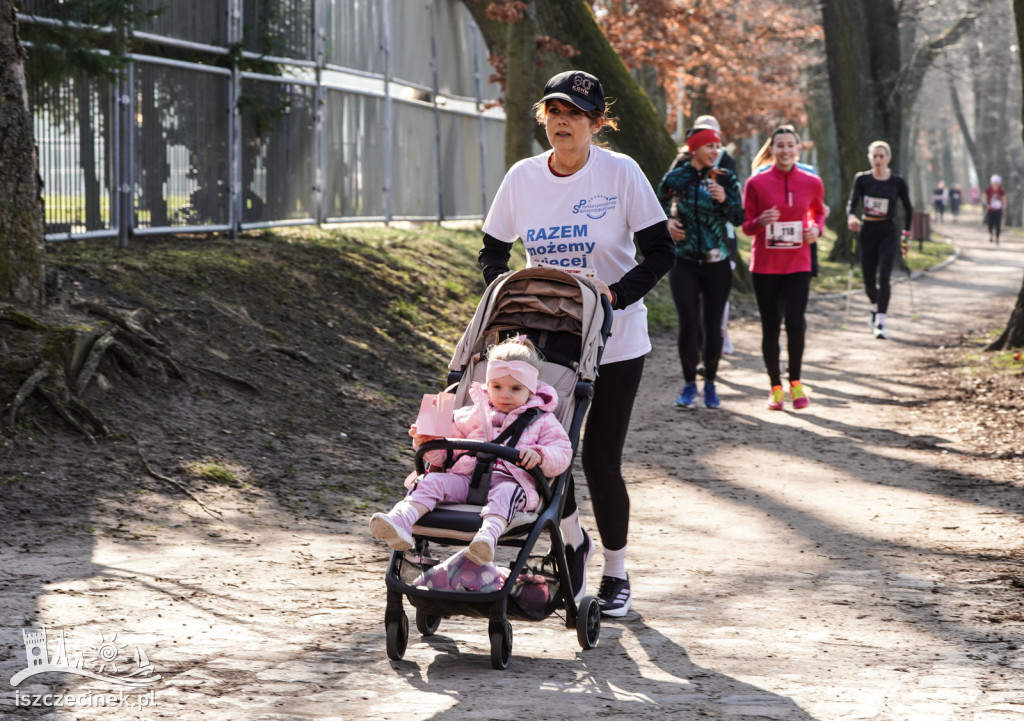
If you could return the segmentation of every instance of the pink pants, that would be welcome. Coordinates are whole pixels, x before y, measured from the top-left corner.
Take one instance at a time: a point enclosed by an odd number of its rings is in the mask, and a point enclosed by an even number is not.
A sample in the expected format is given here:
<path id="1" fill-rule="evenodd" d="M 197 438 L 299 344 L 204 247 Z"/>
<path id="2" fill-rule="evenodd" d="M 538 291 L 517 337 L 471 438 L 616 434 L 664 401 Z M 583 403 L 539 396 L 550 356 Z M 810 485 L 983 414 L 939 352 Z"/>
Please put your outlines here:
<path id="1" fill-rule="evenodd" d="M 454 473 L 432 472 L 422 475 L 404 500 L 420 503 L 429 510 L 433 510 L 438 504 L 451 504 L 464 503 L 468 495 L 471 477 Z M 518 510 L 534 510 L 526 507 L 527 501 L 526 493 L 515 479 L 508 475 L 495 471 L 492 475 L 486 503 L 481 512 L 480 516 L 497 515 L 509 522 Z"/>

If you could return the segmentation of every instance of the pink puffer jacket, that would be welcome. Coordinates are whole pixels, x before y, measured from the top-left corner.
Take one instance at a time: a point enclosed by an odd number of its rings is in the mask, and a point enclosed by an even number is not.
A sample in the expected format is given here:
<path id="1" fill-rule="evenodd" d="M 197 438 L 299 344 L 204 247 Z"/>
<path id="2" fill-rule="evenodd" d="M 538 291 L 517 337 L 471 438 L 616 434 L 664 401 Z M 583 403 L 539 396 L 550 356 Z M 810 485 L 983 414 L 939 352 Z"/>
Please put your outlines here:
<path id="1" fill-rule="evenodd" d="M 566 431 L 552 412 L 557 408 L 557 392 L 548 383 L 541 381 L 537 390 L 524 405 L 506 415 L 491 405 L 486 388 L 476 382 L 469 393 L 474 402 L 457 410 L 454 415 L 454 431 L 451 437 L 487 441 L 492 441 L 527 408 L 539 407 L 543 412 L 527 426 L 516 446 L 519 450 L 531 448 L 541 455 L 540 471 L 548 478 L 555 477 L 569 467 L 572 460 L 572 447 Z M 517 480 L 526 492 L 528 498 L 527 509 L 536 508 L 539 498 L 530 473 L 519 466 L 499 460 L 495 464 L 496 469 L 503 469 Z M 476 458 L 456 451 L 457 459 L 449 472 L 471 475 L 476 463 Z M 447 451 L 434 451 L 424 455 L 424 459 L 433 465 L 443 465 Z"/>

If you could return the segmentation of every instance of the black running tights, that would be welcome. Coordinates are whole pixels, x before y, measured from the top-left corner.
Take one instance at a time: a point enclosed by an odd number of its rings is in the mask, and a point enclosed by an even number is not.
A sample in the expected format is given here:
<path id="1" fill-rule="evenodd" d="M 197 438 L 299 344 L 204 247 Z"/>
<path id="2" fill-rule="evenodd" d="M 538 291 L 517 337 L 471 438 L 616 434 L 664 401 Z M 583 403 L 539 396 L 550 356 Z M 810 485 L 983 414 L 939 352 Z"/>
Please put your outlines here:
<path id="1" fill-rule="evenodd" d="M 762 324 L 762 354 L 772 386 L 781 385 L 779 340 L 783 318 L 786 325 L 789 380 L 801 380 L 802 360 L 805 343 L 806 323 L 805 314 L 808 301 L 811 275 L 808 271 L 788 274 L 774 274 L 752 273 L 752 280 Z"/>
<path id="2" fill-rule="evenodd" d="M 990 238 L 993 237 L 998 240 L 1000 235 L 1003 213 L 1003 209 L 997 210 L 988 210 L 986 214 L 986 224 L 990 234 Z"/>
<path id="3" fill-rule="evenodd" d="M 704 339 L 703 356 L 706 381 L 714 383 L 722 351 L 723 340 L 721 330 L 723 312 L 731 290 L 732 270 L 728 259 L 713 263 L 697 264 L 678 259 L 669 273 L 670 286 L 678 317 L 677 345 L 685 383 L 695 382 L 701 355 L 700 340 Z"/>
<path id="4" fill-rule="evenodd" d="M 899 233 L 895 222 L 890 220 L 863 222 L 858 239 L 862 273 L 867 296 L 872 304 L 877 304 L 877 312 L 883 314 L 887 313 L 891 292 L 890 278 L 900 246 Z"/>
<path id="5" fill-rule="evenodd" d="M 622 475 L 622 453 L 633 407 L 642 376 L 645 358 L 641 357 L 634 359 L 601 365 L 584 431 L 581 458 L 602 547 L 611 550 L 619 550 L 626 546 L 627 541 L 630 506 L 625 480 Z M 562 517 L 567 517 L 577 510 L 574 487 L 570 482 Z"/>

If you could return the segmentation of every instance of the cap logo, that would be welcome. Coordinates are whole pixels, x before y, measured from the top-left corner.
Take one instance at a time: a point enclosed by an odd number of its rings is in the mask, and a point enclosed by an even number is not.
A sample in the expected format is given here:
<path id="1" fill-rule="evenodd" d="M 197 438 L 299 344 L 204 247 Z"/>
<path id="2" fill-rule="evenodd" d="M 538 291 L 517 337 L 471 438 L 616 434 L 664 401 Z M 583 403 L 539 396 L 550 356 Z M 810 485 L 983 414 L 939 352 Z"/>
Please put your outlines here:
<path id="1" fill-rule="evenodd" d="M 573 92 L 586 96 L 590 94 L 593 84 L 589 79 L 581 75 L 575 75 L 573 83 Z"/>

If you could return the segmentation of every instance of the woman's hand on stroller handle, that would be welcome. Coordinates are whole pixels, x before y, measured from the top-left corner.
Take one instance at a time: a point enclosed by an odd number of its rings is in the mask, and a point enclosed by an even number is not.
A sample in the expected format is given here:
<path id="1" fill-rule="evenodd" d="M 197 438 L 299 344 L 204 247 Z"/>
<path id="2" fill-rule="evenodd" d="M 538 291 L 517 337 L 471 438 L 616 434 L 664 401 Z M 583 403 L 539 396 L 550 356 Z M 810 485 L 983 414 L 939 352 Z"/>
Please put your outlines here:
<path id="1" fill-rule="evenodd" d="M 600 294 L 608 298 L 609 302 L 614 302 L 614 296 L 608 285 L 598 278 L 593 277 L 589 279 L 598 290 Z"/>

